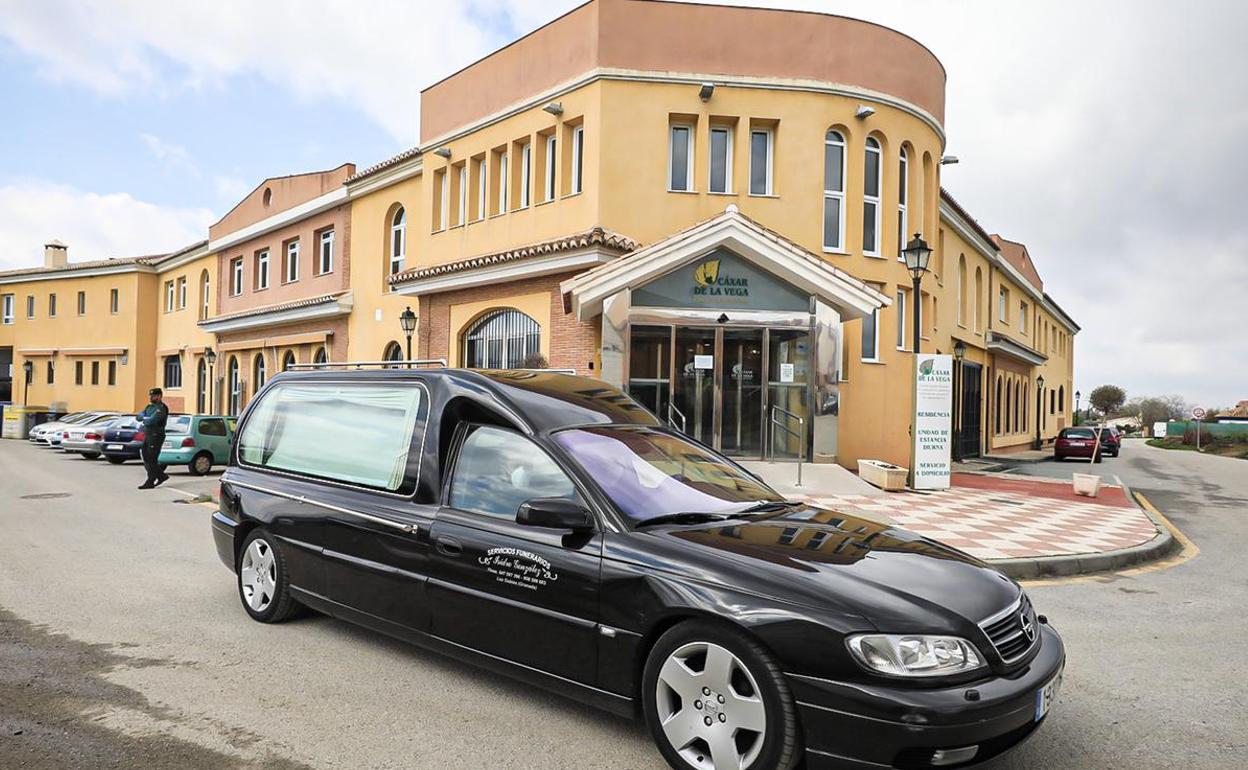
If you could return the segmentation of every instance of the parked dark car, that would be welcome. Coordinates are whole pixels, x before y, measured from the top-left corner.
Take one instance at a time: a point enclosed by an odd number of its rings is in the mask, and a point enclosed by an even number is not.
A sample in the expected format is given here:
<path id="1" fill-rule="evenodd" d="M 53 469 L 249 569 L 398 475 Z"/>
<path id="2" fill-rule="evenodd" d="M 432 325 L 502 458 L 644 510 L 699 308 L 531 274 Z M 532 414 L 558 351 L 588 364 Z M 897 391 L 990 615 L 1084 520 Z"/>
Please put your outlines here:
<path id="1" fill-rule="evenodd" d="M 1073 457 L 1087 459 L 1092 458 L 1095 451 L 1095 462 L 1101 462 L 1102 458 L 1107 452 L 1107 447 L 1097 445 L 1097 435 L 1092 427 L 1072 427 L 1062 429 L 1056 438 L 1054 444 L 1054 459 L 1058 461 Z"/>
<path id="2" fill-rule="evenodd" d="M 137 419 L 132 418 L 127 421 L 109 428 L 104 433 L 104 439 L 101 445 L 101 453 L 106 460 L 113 464 L 121 464 L 128 460 L 139 459 L 144 437 L 140 424 Z"/>
<path id="3" fill-rule="evenodd" d="M 1018 584 L 965 553 L 907 531 L 809 504 L 787 500 L 733 461 L 668 428 L 623 392 L 594 379 L 531 371 L 363 370 L 278 374 L 263 388 L 242 417 L 211 528 L 220 558 L 234 572 L 242 608 L 259 623 L 281 622 L 303 605 L 614 711 L 643 718 L 664 757 L 675 768 L 856 768 L 954 766 L 986 760 L 1021 742 L 1043 722 L 1062 679 L 1064 644 Z"/>
<path id="4" fill-rule="evenodd" d="M 1100 432 L 1100 440 L 1106 454 L 1112 457 L 1118 457 L 1120 452 L 1122 440 L 1122 433 L 1116 426 L 1106 426 L 1102 428 L 1093 428 Z"/>

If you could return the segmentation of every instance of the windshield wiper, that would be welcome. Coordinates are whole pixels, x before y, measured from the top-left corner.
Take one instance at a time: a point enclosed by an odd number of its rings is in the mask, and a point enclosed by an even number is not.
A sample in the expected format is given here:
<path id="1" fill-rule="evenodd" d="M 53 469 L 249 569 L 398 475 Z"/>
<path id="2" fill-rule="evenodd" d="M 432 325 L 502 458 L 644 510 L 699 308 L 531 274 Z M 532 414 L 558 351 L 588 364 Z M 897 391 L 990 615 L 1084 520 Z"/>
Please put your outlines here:
<path id="1" fill-rule="evenodd" d="M 794 501 L 763 501 L 750 506 L 742 510 L 737 512 L 737 515 L 757 513 L 768 513 L 788 510 L 792 508 L 799 507 L 806 504 Z"/>
<path id="2" fill-rule="evenodd" d="M 637 523 L 634 527 L 640 527 L 658 524 L 670 523 L 691 524 L 725 520 L 735 517 L 735 514 L 727 514 L 693 511 L 695 512 L 679 512 L 659 515 Z"/>

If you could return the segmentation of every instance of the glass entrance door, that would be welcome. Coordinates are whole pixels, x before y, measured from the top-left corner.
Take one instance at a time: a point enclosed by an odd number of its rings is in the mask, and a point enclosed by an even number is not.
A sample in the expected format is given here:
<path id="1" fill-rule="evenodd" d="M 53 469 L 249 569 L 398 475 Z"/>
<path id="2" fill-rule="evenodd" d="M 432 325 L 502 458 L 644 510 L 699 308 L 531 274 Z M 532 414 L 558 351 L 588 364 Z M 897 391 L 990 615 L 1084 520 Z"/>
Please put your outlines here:
<path id="1" fill-rule="evenodd" d="M 721 384 L 722 382 L 722 423 L 719 449 L 727 454 L 737 456 L 761 457 L 763 450 L 763 343 L 764 329 L 724 328 L 723 333 Z"/>
<path id="2" fill-rule="evenodd" d="M 774 329 L 768 329 L 768 435 L 772 445 L 772 454 L 776 457 L 796 459 L 800 456 L 801 435 L 809 442 L 812 427 L 809 413 L 806 407 L 810 369 L 810 335 L 807 329 Z"/>
<path id="3" fill-rule="evenodd" d="M 692 328 L 682 327 L 676 329 L 675 342 L 675 366 L 672 397 L 675 408 L 674 421 L 679 429 L 695 439 L 711 446 L 715 446 L 716 384 L 717 369 L 716 340 L 718 330 L 711 328 Z"/>

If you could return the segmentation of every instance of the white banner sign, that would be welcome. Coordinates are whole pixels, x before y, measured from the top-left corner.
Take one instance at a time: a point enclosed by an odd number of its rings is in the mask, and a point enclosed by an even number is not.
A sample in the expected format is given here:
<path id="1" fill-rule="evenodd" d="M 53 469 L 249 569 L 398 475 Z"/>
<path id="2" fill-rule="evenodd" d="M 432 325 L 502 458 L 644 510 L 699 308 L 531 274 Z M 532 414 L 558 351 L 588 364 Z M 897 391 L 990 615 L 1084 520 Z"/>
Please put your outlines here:
<path id="1" fill-rule="evenodd" d="M 1166 437 L 1168 430 L 1168 426 L 1167 422 L 1155 422 L 1153 426 L 1153 438 L 1162 438 Z"/>
<path id="2" fill-rule="evenodd" d="M 946 489 L 950 487 L 953 392 L 953 359 L 951 355 L 935 354 L 920 354 L 916 359 L 916 413 L 914 423 L 914 489 Z"/>

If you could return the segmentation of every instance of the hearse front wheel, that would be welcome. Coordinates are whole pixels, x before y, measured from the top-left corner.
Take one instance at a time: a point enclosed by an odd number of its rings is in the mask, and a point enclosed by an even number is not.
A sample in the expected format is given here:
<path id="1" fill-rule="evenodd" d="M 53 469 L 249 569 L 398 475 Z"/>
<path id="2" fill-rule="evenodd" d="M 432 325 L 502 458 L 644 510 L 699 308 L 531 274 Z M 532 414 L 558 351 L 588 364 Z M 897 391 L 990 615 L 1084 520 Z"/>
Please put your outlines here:
<path id="1" fill-rule="evenodd" d="M 800 758 L 799 726 L 793 699 L 779 666 L 765 648 L 749 637 L 725 625 L 703 621 L 686 621 L 665 632 L 648 655 L 643 678 L 643 704 L 646 723 L 662 754 L 671 766 L 680 770 L 790 770 Z"/>
<path id="2" fill-rule="evenodd" d="M 238 574 L 238 585 L 239 595 L 245 610 L 254 620 L 265 623 L 276 623 L 286 620 L 297 611 L 298 605 L 290 594 L 285 560 L 272 535 L 263 529 L 256 529 L 248 535 L 240 554 Z"/>

